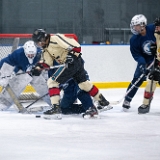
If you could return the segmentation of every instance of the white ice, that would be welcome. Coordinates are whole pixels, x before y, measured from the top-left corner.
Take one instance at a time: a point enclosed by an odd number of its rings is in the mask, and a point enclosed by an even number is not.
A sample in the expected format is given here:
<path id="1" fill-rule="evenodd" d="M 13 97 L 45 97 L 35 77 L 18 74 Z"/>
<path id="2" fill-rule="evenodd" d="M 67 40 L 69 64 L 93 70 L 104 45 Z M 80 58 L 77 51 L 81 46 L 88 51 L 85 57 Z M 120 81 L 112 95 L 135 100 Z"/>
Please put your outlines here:
<path id="1" fill-rule="evenodd" d="M 0 112 L 0 160 L 160 160 L 160 108 L 159 104 L 160 96 L 160 89 L 157 88 L 152 104 L 151 109 L 149 114 L 141 115 L 137 114 L 137 109 L 142 103 L 144 88 L 141 87 L 131 103 L 132 108 L 127 113 L 122 111 L 121 104 L 115 105 L 112 110 L 101 113 L 99 119 L 90 119 L 86 120 L 81 117 L 81 115 L 71 115 L 63 116 L 63 120 L 46 120 L 42 118 L 35 118 L 35 115 L 30 115 L 17 113 L 13 108 L 7 111 Z M 125 89 L 106 89 L 108 90 L 100 90 L 108 100 L 118 100 L 122 98 L 125 93 Z M 39 103 L 35 105 L 41 104 Z"/>

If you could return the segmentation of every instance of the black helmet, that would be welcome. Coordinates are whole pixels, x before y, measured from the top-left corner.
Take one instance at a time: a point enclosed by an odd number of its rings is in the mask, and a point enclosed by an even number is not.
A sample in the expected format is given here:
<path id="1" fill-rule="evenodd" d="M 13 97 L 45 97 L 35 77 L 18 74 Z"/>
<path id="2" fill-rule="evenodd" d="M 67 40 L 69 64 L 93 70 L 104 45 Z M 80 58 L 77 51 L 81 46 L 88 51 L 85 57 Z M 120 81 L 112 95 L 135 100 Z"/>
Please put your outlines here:
<path id="1" fill-rule="evenodd" d="M 35 29 L 34 34 L 33 32 L 32 38 L 34 42 L 41 42 L 41 41 L 46 39 L 47 35 L 46 31 L 44 30 L 46 29 Z"/>
<path id="2" fill-rule="evenodd" d="M 157 17 L 154 22 L 155 26 L 160 26 L 160 17 Z"/>

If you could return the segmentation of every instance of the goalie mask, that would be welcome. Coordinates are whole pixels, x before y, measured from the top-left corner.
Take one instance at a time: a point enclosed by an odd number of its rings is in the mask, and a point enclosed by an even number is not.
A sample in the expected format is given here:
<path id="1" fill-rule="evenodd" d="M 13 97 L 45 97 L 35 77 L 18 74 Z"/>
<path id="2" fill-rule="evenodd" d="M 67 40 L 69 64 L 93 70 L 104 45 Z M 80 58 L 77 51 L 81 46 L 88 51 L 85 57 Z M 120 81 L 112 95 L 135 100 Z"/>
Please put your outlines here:
<path id="1" fill-rule="evenodd" d="M 131 32 L 135 35 L 137 35 L 141 33 L 146 25 L 147 25 L 147 20 L 145 16 L 141 14 L 137 14 L 139 15 L 135 15 L 132 19 L 130 24 Z M 139 24 L 139 28 L 138 26 Z"/>
<path id="2" fill-rule="evenodd" d="M 34 43 L 33 41 L 28 41 L 24 44 L 23 49 L 24 47 L 24 52 L 26 56 L 27 57 L 30 64 L 32 64 L 35 57 L 37 53 L 37 48 Z"/>

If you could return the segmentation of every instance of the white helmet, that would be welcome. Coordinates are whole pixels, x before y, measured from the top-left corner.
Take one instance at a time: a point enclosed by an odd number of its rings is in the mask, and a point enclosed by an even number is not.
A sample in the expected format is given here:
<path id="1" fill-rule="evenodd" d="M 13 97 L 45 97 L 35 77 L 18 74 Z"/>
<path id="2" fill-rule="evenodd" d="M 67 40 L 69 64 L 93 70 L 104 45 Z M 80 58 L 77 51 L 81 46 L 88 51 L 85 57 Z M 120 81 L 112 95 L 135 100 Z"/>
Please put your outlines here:
<path id="1" fill-rule="evenodd" d="M 139 15 L 135 15 L 132 19 L 130 24 L 131 32 L 136 35 L 137 35 L 140 33 L 134 29 L 135 24 L 136 25 L 140 25 L 142 27 L 141 30 L 143 30 L 143 28 L 147 25 L 147 21 L 146 17 L 142 14 L 137 14 Z"/>
<path id="2" fill-rule="evenodd" d="M 26 42 L 23 47 L 24 48 L 24 52 L 26 56 L 27 57 L 30 64 L 34 63 L 33 62 L 33 58 L 34 59 L 37 53 L 37 48 L 34 43 L 35 42 L 30 40 Z"/>

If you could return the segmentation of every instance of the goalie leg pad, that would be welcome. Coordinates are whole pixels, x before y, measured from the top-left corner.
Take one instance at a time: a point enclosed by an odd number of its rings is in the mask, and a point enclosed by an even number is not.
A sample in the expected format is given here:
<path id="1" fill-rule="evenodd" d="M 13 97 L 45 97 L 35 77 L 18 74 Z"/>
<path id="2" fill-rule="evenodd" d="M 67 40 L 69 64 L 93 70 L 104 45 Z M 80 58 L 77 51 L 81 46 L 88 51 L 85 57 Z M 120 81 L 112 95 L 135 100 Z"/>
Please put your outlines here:
<path id="1" fill-rule="evenodd" d="M 30 83 L 34 88 L 36 91 L 40 96 L 40 97 L 46 94 L 47 92 L 48 94 L 48 90 L 47 83 L 43 76 L 41 75 L 39 76 L 33 76 L 33 79 Z M 51 103 L 49 95 L 46 95 L 46 96 L 42 98 L 48 105 L 51 105 Z"/>
<path id="2" fill-rule="evenodd" d="M 31 82 L 32 78 L 29 74 L 25 73 L 27 74 L 21 74 L 14 77 L 9 81 L 9 84 L 13 91 L 16 95 L 18 97 L 23 91 L 27 85 Z"/>
<path id="3" fill-rule="evenodd" d="M 0 110 L 3 111 L 7 110 L 12 104 L 13 103 L 10 103 L 1 93 L 0 98 Z"/>
<path id="4" fill-rule="evenodd" d="M 0 70 L 0 86 L 5 86 L 3 87 L 7 86 L 7 85 L 9 82 L 11 78 L 12 72 L 13 74 L 14 67 L 9 65 L 10 64 L 4 63 L 3 64 Z"/>

